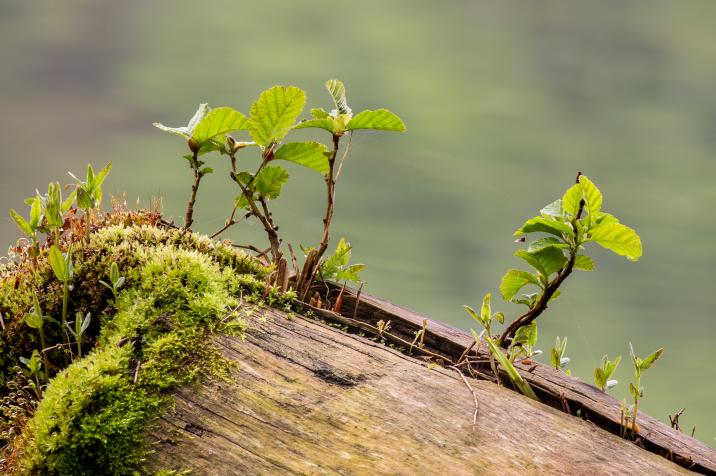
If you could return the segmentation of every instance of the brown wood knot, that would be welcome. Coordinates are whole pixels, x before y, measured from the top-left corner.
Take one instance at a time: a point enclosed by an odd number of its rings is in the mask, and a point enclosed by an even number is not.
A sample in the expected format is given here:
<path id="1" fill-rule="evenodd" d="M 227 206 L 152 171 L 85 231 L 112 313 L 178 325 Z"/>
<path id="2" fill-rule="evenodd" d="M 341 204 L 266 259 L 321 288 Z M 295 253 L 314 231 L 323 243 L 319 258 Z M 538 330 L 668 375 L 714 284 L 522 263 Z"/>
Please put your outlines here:
<path id="1" fill-rule="evenodd" d="M 352 387 L 358 385 L 366 380 L 366 376 L 361 374 L 356 375 L 336 369 L 336 368 L 326 364 L 318 364 L 313 370 L 315 375 L 322 380 L 328 383 L 346 387 Z"/>
<path id="2" fill-rule="evenodd" d="M 190 423 L 185 426 L 184 430 L 197 436 L 201 436 L 206 432 L 205 429 L 200 426 Z"/>

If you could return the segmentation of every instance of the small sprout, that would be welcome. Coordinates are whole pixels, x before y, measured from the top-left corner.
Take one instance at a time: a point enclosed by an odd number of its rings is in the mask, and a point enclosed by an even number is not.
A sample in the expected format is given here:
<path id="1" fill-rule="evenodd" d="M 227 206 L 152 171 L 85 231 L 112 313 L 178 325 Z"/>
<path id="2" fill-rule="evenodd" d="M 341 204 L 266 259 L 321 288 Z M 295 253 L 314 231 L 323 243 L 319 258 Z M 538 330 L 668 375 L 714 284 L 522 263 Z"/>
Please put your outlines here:
<path id="1" fill-rule="evenodd" d="M 421 329 L 415 331 L 415 337 L 410 346 L 410 351 L 411 353 L 413 348 L 417 342 L 419 350 L 424 347 L 424 340 L 427 328 L 427 319 L 424 319 L 422 325 Z"/>
<path id="2" fill-rule="evenodd" d="M 33 290 L 32 294 L 33 300 L 33 305 L 30 309 L 29 313 L 25 315 L 24 320 L 27 325 L 33 329 L 37 329 L 39 336 L 43 354 L 44 374 L 45 381 L 49 381 L 49 374 L 47 357 L 44 353 L 44 349 L 47 348 L 44 330 L 44 321 L 56 322 L 55 320 L 48 316 L 43 315 L 42 309 L 37 295 Z"/>
<path id="3" fill-rule="evenodd" d="M 34 380 L 34 389 L 38 399 L 41 399 L 42 395 L 40 380 L 40 372 L 42 368 L 42 361 L 40 353 L 38 350 L 34 350 L 30 358 L 21 357 L 19 358 L 20 362 L 24 364 L 29 370 L 30 374 Z"/>
<path id="4" fill-rule="evenodd" d="M 378 337 L 382 338 L 383 333 L 388 331 L 389 330 L 391 325 L 391 321 L 389 319 L 387 322 L 382 320 L 379 320 L 377 324 L 378 333 Z"/>
<path id="5" fill-rule="evenodd" d="M 560 370 L 570 363 L 570 359 L 564 355 L 566 351 L 567 342 L 568 340 L 566 336 L 562 339 L 558 336 L 556 337 L 555 346 L 551 350 L 550 359 L 551 357 L 551 364 L 554 369 Z"/>
<path id="6" fill-rule="evenodd" d="M 118 293 L 120 289 L 125 283 L 125 277 L 120 276 L 118 267 L 117 263 L 113 261 L 110 266 L 107 275 L 109 279 L 109 283 L 104 281 L 100 280 L 100 284 L 101 284 L 107 288 L 113 293 L 115 302 L 116 303 L 118 297 Z"/>
<path id="7" fill-rule="evenodd" d="M 89 241 L 91 225 L 91 212 L 93 209 L 100 208 L 103 194 L 102 185 L 107 175 L 112 167 L 111 161 L 95 175 L 91 164 L 88 165 L 85 181 L 82 181 L 70 172 L 69 175 L 76 180 L 75 190 L 78 207 L 85 211 L 85 239 Z"/>
<path id="8" fill-rule="evenodd" d="M 81 313 L 78 313 L 74 322 L 74 329 L 70 324 L 66 322 L 65 325 L 68 330 L 75 339 L 77 344 L 78 356 L 80 359 L 82 356 L 82 339 L 85 332 L 89 326 L 91 321 L 91 313 L 88 312 L 83 318 Z"/>
<path id="9" fill-rule="evenodd" d="M 643 397 L 644 389 L 641 385 L 641 374 L 652 366 L 660 357 L 665 349 L 659 348 L 644 359 L 637 356 L 630 342 L 630 355 L 633 366 L 635 370 L 635 382 L 629 384 L 629 390 L 631 395 L 634 400 L 633 408 L 631 412 L 631 425 L 632 435 L 635 436 L 639 431 L 638 426 L 636 421 L 638 412 L 639 401 Z"/>
<path id="10" fill-rule="evenodd" d="M 341 238 L 334 253 L 323 261 L 320 267 L 320 274 L 324 280 L 328 280 L 333 279 L 337 281 L 352 282 L 357 283 L 361 281 L 360 274 L 365 268 L 365 264 L 358 264 L 350 265 L 348 264 L 351 257 L 352 246 L 343 238 Z"/>
<path id="11" fill-rule="evenodd" d="M 69 299 L 69 283 L 74 276 L 74 269 L 72 257 L 72 251 L 70 246 L 67 252 L 63 254 L 56 245 L 52 245 L 49 254 L 49 260 L 54 273 L 57 279 L 63 283 L 63 296 L 62 319 L 61 323 L 63 328 L 65 327 L 67 320 L 67 315 Z"/>
<path id="12" fill-rule="evenodd" d="M 601 363 L 601 367 L 596 367 L 594 373 L 595 385 L 603 391 L 610 389 L 617 385 L 618 381 L 610 378 L 613 374 L 620 362 L 622 357 L 620 355 L 612 361 L 609 360 L 607 355 L 603 355 Z"/>

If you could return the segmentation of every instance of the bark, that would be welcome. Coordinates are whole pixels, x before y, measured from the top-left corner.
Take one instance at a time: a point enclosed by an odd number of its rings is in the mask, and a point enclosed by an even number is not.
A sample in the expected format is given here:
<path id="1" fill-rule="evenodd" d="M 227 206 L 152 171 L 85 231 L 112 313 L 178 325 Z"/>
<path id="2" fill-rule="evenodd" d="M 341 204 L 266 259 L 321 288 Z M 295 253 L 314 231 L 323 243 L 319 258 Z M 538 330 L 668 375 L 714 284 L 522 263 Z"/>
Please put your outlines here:
<path id="1" fill-rule="evenodd" d="M 473 427 L 474 398 L 460 375 L 452 369 L 426 365 L 424 360 L 407 356 L 373 340 L 267 308 L 251 321 L 253 329 L 245 340 L 224 336 L 216 338 L 225 355 L 238 365 L 229 379 L 222 381 L 213 380 L 180 389 L 175 396 L 176 407 L 161 418 L 151 437 L 157 442 L 156 451 L 148 460 L 149 469 L 193 470 L 192 474 L 213 475 L 270 474 L 442 474 L 459 475 L 492 474 L 508 475 L 541 474 L 684 474 L 690 471 L 588 422 L 532 400 L 490 382 L 468 378 L 480 408 Z M 429 331 L 439 331 L 439 339 L 430 332 L 425 340 L 464 339 L 463 333 L 430 320 Z M 533 374 L 547 385 L 556 385 L 540 371 Z M 347 290 L 343 305 L 352 314 L 353 308 Z M 369 305 L 360 304 L 359 313 L 368 312 Z M 565 393 L 576 393 L 576 389 L 567 386 Z"/>

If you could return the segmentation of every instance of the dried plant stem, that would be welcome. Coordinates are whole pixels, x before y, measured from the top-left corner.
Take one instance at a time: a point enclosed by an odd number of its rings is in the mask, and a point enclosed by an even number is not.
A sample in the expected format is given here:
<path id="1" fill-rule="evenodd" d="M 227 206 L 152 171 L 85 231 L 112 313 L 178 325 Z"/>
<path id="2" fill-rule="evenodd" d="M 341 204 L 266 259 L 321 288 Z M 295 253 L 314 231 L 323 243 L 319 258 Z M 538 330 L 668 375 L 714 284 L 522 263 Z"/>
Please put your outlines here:
<path id="1" fill-rule="evenodd" d="M 198 147 L 196 150 L 192 152 L 192 157 L 190 165 L 194 174 L 194 182 L 192 186 L 191 193 L 187 206 L 183 229 L 188 231 L 193 223 L 193 212 L 198 190 L 202 176 L 203 176 L 199 168 L 198 161 Z"/>

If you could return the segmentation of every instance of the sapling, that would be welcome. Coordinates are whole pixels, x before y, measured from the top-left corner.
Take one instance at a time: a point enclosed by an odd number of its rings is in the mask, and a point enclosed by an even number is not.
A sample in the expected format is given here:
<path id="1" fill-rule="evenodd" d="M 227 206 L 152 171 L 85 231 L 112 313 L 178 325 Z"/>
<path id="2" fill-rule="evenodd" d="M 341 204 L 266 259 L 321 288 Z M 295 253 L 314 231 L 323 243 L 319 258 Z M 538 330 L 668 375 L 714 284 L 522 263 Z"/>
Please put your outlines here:
<path id="1" fill-rule="evenodd" d="M 603 355 L 601 363 L 601 367 L 596 367 L 594 373 L 595 385 L 603 391 L 606 391 L 612 388 L 618 384 L 618 380 L 610 379 L 620 362 L 622 357 L 620 356 L 610 361 L 607 355 Z"/>
<path id="2" fill-rule="evenodd" d="M 659 348 L 643 360 L 637 356 L 630 341 L 630 354 L 632 363 L 635 370 L 635 382 L 630 384 L 629 391 L 634 400 L 633 408 L 631 410 L 631 429 L 634 436 L 640 431 L 636 421 L 638 413 L 639 400 L 642 398 L 644 389 L 641 385 L 641 374 L 652 366 L 659 358 L 665 349 Z"/>
<path id="3" fill-rule="evenodd" d="M 107 275 L 109 279 L 109 283 L 102 280 L 99 281 L 102 285 L 109 289 L 113 293 L 115 304 L 116 304 L 118 296 L 119 289 L 124 285 L 125 281 L 125 277 L 121 276 L 120 277 L 118 265 L 114 260 L 110 266 L 108 270 Z"/>
<path id="4" fill-rule="evenodd" d="M 534 272 L 512 269 L 505 274 L 500 285 L 500 292 L 505 300 L 527 306 L 528 310 L 508 325 L 499 339 L 500 346 L 508 347 L 521 327 L 531 324 L 547 307 L 550 301 L 559 295 L 559 287 L 574 269 L 591 271 L 595 266 L 591 258 L 581 253 L 586 243 L 594 242 L 632 261 L 637 261 L 642 254 L 641 240 L 634 230 L 620 223 L 616 217 L 601 210 L 603 200 L 601 192 L 586 176 L 579 173 L 575 184 L 559 199 L 544 207 L 539 216 L 529 219 L 515 232 L 515 237 L 537 232 L 549 235 L 531 242 L 526 250 L 518 250 L 515 254 L 533 268 Z M 530 286 L 537 291 L 516 296 L 526 286 Z"/>

